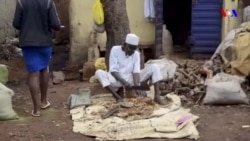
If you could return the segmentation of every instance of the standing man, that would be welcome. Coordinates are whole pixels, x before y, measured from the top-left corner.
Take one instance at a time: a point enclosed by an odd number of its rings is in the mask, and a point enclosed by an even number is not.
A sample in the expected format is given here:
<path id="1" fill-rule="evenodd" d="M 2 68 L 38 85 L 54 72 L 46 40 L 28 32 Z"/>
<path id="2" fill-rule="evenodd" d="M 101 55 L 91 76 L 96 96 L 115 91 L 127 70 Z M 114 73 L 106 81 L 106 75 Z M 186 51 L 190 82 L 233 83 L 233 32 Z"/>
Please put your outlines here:
<path id="1" fill-rule="evenodd" d="M 28 72 L 29 72 L 28 77 L 28 84 L 30 91 L 34 107 L 31 114 L 35 117 L 40 117 L 40 109 L 46 109 L 50 107 L 50 103 L 47 99 L 47 93 L 49 77 L 49 72 L 48 68 L 52 52 L 52 30 L 59 30 L 61 26 L 60 20 L 59 20 L 56 8 L 53 0 L 17 0 L 16 9 L 13 22 L 13 26 L 20 31 L 19 40 L 20 38 L 20 47 L 22 48 L 23 56 Z M 38 96 L 40 91 L 41 95 L 41 104 L 39 108 Z"/>
<path id="2" fill-rule="evenodd" d="M 118 102 L 122 102 L 122 97 L 119 96 L 115 89 L 115 88 L 124 87 L 128 88 L 132 86 L 133 85 L 138 86 L 142 83 L 150 79 L 152 79 L 155 89 L 155 94 L 154 101 L 158 103 L 158 104 L 165 105 L 165 101 L 161 99 L 160 95 L 159 86 L 160 86 L 159 81 L 163 80 L 160 70 L 159 66 L 158 66 L 154 64 L 146 67 L 142 70 L 140 70 L 140 55 L 138 51 L 139 37 L 134 34 L 127 34 L 125 42 L 123 46 L 116 46 L 112 47 L 110 54 L 109 65 L 109 72 L 108 72 L 101 70 L 97 70 L 95 74 L 96 77 L 99 81 L 103 87 L 107 89 L 114 95 Z M 145 96 L 145 92 L 137 90 L 136 93 L 139 96 Z"/>

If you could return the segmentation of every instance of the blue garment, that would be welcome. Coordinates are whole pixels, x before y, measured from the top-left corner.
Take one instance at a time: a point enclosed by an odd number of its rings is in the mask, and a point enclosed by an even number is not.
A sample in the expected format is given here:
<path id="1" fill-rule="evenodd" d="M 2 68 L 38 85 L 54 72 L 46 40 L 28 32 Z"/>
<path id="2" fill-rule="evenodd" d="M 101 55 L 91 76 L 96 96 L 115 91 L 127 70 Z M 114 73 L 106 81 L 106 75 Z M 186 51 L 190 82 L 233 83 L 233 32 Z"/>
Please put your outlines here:
<path id="1" fill-rule="evenodd" d="M 52 52 L 52 48 L 51 46 L 47 47 L 34 47 L 31 46 L 27 47 L 22 47 L 22 51 L 24 60 L 26 64 L 27 70 L 30 72 L 34 72 L 39 71 L 48 67 L 50 62 Z"/>

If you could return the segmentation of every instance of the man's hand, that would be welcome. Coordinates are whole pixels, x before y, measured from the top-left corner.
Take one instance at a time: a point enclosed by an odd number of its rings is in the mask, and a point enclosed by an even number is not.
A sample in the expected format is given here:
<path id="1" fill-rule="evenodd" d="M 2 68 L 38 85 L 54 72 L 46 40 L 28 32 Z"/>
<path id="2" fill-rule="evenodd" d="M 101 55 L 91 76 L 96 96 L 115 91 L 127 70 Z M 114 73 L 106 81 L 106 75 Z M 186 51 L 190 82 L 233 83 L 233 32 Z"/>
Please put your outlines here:
<path id="1" fill-rule="evenodd" d="M 126 81 L 125 82 L 124 80 L 123 85 L 125 88 L 126 89 L 130 89 L 131 88 L 131 84 Z"/>
<path id="2" fill-rule="evenodd" d="M 137 96 L 142 97 L 146 97 L 147 95 L 145 91 L 136 90 L 136 92 Z"/>

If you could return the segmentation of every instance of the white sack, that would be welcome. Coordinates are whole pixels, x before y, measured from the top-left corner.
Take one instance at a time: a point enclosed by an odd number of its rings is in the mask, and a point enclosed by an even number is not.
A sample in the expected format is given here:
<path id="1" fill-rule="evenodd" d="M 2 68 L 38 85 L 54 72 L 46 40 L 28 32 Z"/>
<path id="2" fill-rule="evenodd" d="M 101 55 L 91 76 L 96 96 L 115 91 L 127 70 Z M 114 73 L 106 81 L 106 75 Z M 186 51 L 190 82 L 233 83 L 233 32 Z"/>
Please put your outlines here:
<path id="1" fill-rule="evenodd" d="M 12 96 L 14 96 L 14 92 L 1 83 L 0 84 L 0 121 L 3 120 L 10 120 L 17 119 L 18 117 L 14 110 L 13 111 L 12 104 Z"/>
<path id="2" fill-rule="evenodd" d="M 149 60 L 147 63 L 146 61 L 145 68 L 147 65 L 156 64 L 160 67 L 161 73 L 163 77 L 163 80 L 168 80 L 174 78 L 175 72 L 176 72 L 177 64 L 174 62 L 165 58 L 161 59 Z"/>
<path id="3" fill-rule="evenodd" d="M 236 76 L 229 75 L 224 73 L 219 73 L 211 79 L 207 80 L 206 82 L 207 88 L 206 95 L 203 100 L 203 103 L 206 104 L 249 104 L 248 98 L 247 97 L 245 93 L 242 89 L 241 87 L 241 83 L 244 82 L 244 79 L 240 77 Z"/>

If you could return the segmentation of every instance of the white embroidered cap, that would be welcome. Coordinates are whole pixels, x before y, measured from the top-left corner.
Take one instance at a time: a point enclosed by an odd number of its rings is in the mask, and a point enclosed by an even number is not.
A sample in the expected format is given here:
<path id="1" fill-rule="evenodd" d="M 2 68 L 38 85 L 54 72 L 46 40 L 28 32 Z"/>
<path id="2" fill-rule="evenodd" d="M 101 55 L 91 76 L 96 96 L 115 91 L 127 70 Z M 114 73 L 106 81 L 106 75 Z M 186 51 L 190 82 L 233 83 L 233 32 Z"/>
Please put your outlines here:
<path id="1" fill-rule="evenodd" d="M 133 34 L 127 34 L 125 42 L 128 44 L 136 46 L 140 45 L 139 44 L 139 37 L 137 35 Z"/>

